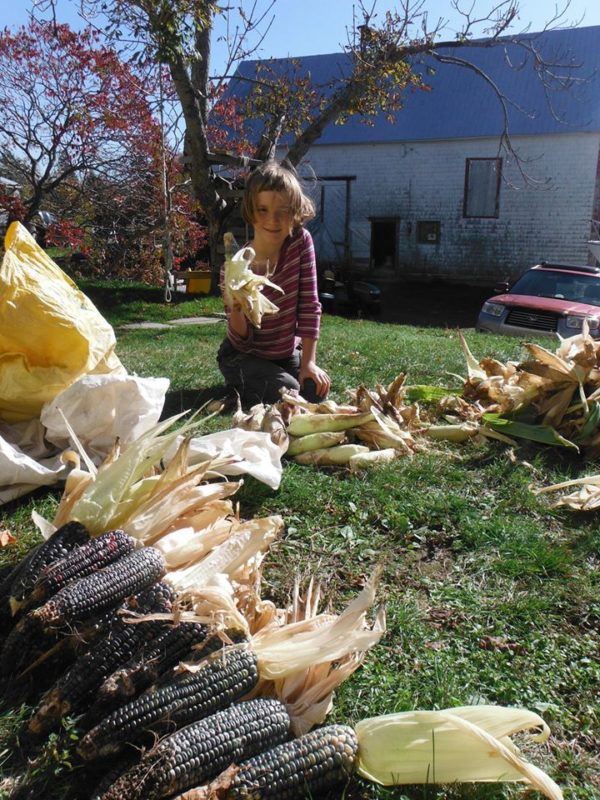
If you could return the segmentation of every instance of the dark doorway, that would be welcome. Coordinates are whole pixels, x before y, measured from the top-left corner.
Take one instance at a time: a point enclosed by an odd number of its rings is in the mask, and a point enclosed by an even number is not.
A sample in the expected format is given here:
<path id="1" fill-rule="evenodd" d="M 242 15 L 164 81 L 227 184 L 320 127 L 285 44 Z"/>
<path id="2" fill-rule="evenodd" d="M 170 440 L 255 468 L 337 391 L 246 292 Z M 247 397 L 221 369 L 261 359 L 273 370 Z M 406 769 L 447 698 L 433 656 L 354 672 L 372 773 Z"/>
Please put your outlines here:
<path id="1" fill-rule="evenodd" d="M 398 218 L 387 218 L 379 219 L 371 218 L 371 227 L 370 266 L 373 269 L 380 268 L 395 269 L 397 264 Z"/>

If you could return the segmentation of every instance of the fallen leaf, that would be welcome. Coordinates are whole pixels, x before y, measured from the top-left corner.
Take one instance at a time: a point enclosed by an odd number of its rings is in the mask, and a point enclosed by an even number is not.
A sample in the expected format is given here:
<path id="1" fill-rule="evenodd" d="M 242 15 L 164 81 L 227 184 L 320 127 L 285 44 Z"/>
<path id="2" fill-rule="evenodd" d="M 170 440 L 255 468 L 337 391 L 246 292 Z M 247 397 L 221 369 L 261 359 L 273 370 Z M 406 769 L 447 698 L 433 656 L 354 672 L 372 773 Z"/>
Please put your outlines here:
<path id="1" fill-rule="evenodd" d="M 526 652 L 525 648 L 523 645 L 500 636 L 488 636 L 483 637 L 479 642 L 479 646 L 483 649 L 488 650 L 493 650 L 510 651 L 522 654 Z"/>
<path id="2" fill-rule="evenodd" d="M 13 544 L 17 541 L 15 536 L 7 529 L 0 530 L 0 547 L 5 547 Z"/>

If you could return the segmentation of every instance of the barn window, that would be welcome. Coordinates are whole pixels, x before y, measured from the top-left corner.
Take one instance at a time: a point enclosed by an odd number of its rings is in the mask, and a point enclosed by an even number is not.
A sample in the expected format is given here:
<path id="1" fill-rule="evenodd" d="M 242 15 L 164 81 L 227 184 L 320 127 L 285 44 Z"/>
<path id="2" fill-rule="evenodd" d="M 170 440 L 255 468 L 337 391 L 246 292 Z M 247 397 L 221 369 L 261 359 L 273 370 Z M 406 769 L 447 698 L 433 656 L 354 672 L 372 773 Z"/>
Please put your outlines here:
<path id="1" fill-rule="evenodd" d="M 499 199 L 502 158 L 468 158 L 466 162 L 465 183 L 463 217 L 476 217 L 491 218 L 498 217 L 499 209 Z"/>
<path id="2" fill-rule="evenodd" d="M 417 221 L 417 242 L 421 244 L 436 244 L 440 242 L 440 221 Z"/>

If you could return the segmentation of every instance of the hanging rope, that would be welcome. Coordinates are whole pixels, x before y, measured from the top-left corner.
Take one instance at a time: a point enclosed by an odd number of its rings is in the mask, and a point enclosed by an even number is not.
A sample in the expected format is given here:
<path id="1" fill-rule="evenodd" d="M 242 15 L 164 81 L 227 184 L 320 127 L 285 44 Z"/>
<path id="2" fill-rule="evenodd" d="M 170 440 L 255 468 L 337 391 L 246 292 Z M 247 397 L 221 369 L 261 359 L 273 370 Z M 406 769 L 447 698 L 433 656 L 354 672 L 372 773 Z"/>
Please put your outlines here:
<path id="1" fill-rule="evenodd" d="M 172 243 L 170 231 L 170 196 L 168 186 L 166 152 L 164 130 L 164 123 L 162 65 L 159 62 L 159 107 L 161 138 L 162 182 L 163 206 L 163 244 L 165 279 L 164 300 L 169 304 L 172 300 L 172 291 L 174 287 L 173 268 L 173 256 Z"/>

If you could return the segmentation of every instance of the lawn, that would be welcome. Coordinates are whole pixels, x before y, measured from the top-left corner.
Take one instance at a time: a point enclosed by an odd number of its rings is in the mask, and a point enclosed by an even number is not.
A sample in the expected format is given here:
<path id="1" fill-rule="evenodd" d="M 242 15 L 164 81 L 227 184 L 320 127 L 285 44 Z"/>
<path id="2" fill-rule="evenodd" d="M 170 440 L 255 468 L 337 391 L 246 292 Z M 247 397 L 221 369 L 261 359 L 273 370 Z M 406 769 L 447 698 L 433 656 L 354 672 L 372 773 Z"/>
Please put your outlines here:
<path id="1" fill-rule="evenodd" d="M 600 660 L 599 539 L 596 515 L 552 509 L 547 496 L 536 496 L 530 488 L 599 469 L 597 464 L 583 464 L 576 456 L 529 445 L 513 451 L 501 443 L 444 445 L 359 475 L 286 463 L 281 488 L 275 492 L 248 478 L 238 495 L 242 516 L 282 513 L 287 526 L 284 539 L 267 557 L 264 588 L 281 604 L 287 600 L 295 575 L 322 578 L 326 597 L 335 609 L 357 593 L 365 577 L 382 564 L 380 600 L 387 607 L 388 633 L 338 695 L 331 719 L 353 723 L 367 716 L 417 708 L 428 709 L 482 702 L 524 706 L 542 714 L 553 730 L 550 744 L 526 751 L 533 761 L 546 769 L 573 800 L 592 800 L 600 795 L 599 720 Z M 168 411 L 198 406 L 222 387 L 215 359 L 225 323 L 154 330 L 121 330 L 122 323 L 143 319 L 162 320 L 219 312 L 216 299 L 181 300 L 167 307 L 158 292 L 137 293 L 95 284 L 84 287 L 117 331 L 118 354 L 130 373 L 169 377 Z M 402 371 L 410 382 L 460 387 L 465 365 L 456 330 L 390 324 L 325 316 L 318 359 L 333 378 L 333 399 L 344 402 L 348 388 L 389 382 Z M 521 785 L 379 788 L 356 779 L 344 797 L 425 800 L 469 800 L 534 797 Z M 4 507 L 0 526 L 21 534 L 24 548 L 33 536 L 29 517 L 32 507 L 51 514 L 58 497 L 51 491 Z M 491 356 L 503 361 L 524 356 L 519 340 L 478 335 L 472 329 L 464 332 L 475 357 Z M 211 419 L 206 429 L 229 427 L 229 416 Z"/>

